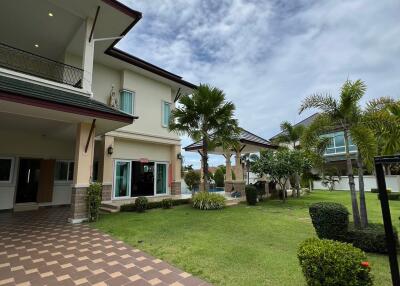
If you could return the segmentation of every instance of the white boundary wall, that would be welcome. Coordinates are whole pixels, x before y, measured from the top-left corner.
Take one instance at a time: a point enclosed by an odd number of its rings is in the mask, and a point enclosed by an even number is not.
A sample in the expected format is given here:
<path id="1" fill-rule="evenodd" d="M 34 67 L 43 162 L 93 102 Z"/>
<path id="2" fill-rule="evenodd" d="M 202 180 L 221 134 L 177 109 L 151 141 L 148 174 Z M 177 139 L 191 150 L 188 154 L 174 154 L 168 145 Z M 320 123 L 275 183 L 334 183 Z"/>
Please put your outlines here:
<path id="1" fill-rule="evenodd" d="M 387 189 L 391 189 L 392 192 L 399 192 L 400 190 L 400 175 L 386 175 L 385 177 Z M 365 175 L 364 177 L 365 191 L 371 191 L 371 188 L 377 188 L 377 186 L 376 177 L 372 175 Z M 335 190 L 349 190 L 348 177 L 346 176 L 342 176 L 339 182 L 335 184 Z M 323 186 L 321 181 L 314 181 L 314 189 L 321 189 L 326 190 L 329 188 L 324 186 Z M 358 190 L 358 176 L 355 176 L 355 182 L 356 190 Z"/>

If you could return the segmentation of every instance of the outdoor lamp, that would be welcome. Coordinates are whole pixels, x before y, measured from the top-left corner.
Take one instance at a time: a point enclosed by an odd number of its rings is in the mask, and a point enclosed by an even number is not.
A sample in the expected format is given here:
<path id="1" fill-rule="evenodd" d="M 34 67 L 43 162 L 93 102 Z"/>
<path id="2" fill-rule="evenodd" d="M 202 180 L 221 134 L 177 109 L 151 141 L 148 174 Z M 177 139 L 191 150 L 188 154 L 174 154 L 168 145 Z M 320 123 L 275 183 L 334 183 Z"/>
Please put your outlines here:
<path id="1" fill-rule="evenodd" d="M 177 159 L 180 160 L 182 159 L 182 154 L 180 153 L 177 154 Z"/>
<path id="2" fill-rule="evenodd" d="M 112 145 L 110 145 L 107 149 L 107 153 L 110 155 L 112 155 L 114 150 L 113 149 Z"/>

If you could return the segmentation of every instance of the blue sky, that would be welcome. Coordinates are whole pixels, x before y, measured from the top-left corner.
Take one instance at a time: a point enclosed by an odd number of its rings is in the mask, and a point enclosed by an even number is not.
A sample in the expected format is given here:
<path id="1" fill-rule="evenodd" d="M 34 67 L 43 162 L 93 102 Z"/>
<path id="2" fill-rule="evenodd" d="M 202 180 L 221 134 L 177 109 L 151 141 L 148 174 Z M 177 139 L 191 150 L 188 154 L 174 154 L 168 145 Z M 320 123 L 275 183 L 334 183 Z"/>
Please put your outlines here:
<path id="1" fill-rule="evenodd" d="M 368 87 L 364 102 L 374 97 L 385 96 L 400 97 L 400 30 L 398 14 L 400 10 L 400 0 L 375 1 L 371 0 L 326 0 L 322 1 L 302 0 L 281 1 L 237 0 L 190 0 L 124 0 L 125 4 L 143 13 L 143 18 L 119 44 L 122 49 L 177 74 L 194 83 L 208 83 L 224 90 L 228 99 L 236 104 L 236 115 L 242 127 L 265 138 L 270 138 L 279 131 L 279 123 L 285 120 L 295 123 L 311 113 L 298 115 L 298 108 L 302 99 L 314 92 L 330 92 L 336 96 L 341 85 L 347 79 L 363 79 Z M 199 165 L 199 155 L 191 153 L 185 153 L 185 164 Z M 223 157 L 211 156 L 211 166 L 223 163 Z M 182 146 L 188 145 L 191 141 L 187 138 L 182 138 Z"/>

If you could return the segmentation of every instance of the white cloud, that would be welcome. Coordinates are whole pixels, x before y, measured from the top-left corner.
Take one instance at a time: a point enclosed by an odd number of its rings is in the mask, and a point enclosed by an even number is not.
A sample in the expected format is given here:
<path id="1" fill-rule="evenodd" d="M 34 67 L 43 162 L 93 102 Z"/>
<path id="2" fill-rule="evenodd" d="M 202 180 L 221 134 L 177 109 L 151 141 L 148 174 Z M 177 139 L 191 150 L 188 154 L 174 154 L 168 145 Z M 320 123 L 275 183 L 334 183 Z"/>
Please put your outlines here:
<path id="1" fill-rule="evenodd" d="M 314 91 L 330 91 L 336 95 L 344 79 L 363 79 L 368 85 L 365 101 L 371 98 L 386 95 L 399 97 L 400 77 L 400 26 L 397 21 L 400 4 L 397 0 L 375 1 L 356 0 L 342 1 L 333 0 L 319 1 L 289 1 L 225 0 L 221 1 L 181 0 L 125 0 L 126 5 L 143 12 L 143 18 L 124 39 L 119 46 L 125 50 L 180 75 L 194 83 L 205 82 L 221 87 L 238 108 L 236 114 L 242 127 L 268 139 L 278 131 L 280 122 L 284 120 L 295 122 L 304 117 L 296 114 L 301 100 Z M 199 160 L 198 155 L 186 155 L 186 160 L 195 163 Z M 222 159 L 213 158 L 212 164 L 222 163 Z M 191 142 L 185 137 L 183 144 Z"/>

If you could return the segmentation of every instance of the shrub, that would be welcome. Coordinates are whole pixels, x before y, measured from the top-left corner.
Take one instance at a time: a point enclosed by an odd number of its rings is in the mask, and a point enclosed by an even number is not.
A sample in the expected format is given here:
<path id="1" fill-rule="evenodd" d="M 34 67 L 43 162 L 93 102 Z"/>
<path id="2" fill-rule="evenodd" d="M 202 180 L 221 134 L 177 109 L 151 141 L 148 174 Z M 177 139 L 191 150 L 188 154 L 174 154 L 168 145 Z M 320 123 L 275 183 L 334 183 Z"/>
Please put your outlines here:
<path id="1" fill-rule="evenodd" d="M 389 193 L 388 191 L 387 196 L 388 194 L 388 200 L 400 200 L 400 193 Z M 380 201 L 380 195 L 378 192 L 377 196 Z"/>
<path id="2" fill-rule="evenodd" d="M 102 185 L 99 183 L 91 183 L 87 190 L 87 198 L 88 218 L 89 222 L 97 221 L 98 219 L 100 206 L 101 204 L 102 189 Z"/>
<path id="3" fill-rule="evenodd" d="M 353 243 L 353 246 L 357 247 L 367 252 L 382 253 L 387 253 L 387 249 L 385 232 L 383 224 L 369 224 L 367 228 L 361 229 L 357 229 L 351 226 L 345 238 L 346 242 Z M 396 242 L 398 246 L 398 235 L 395 229 L 393 234 Z"/>
<path id="4" fill-rule="evenodd" d="M 264 181 L 257 181 L 254 185 L 256 188 L 258 197 L 258 201 L 263 201 L 264 199 L 265 194 L 266 196 L 266 192 L 265 188 L 266 182 Z"/>
<path id="5" fill-rule="evenodd" d="M 214 175 L 214 179 L 216 187 L 224 187 L 224 172 L 221 168 L 217 168 Z"/>
<path id="6" fill-rule="evenodd" d="M 198 192 L 193 198 L 193 207 L 196 208 L 203 210 L 209 210 L 222 209 L 225 205 L 225 197 L 221 196 L 222 195 L 206 192 Z"/>
<path id="7" fill-rule="evenodd" d="M 138 197 L 137 199 L 136 197 L 135 204 L 135 210 L 138 212 L 143 212 L 147 209 L 148 203 L 148 199 L 145 197 Z"/>
<path id="8" fill-rule="evenodd" d="M 371 188 L 371 193 L 379 193 L 379 190 L 376 188 Z M 389 188 L 387 188 L 387 193 L 391 193 L 391 189 Z"/>
<path id="9" fill-rule="evenodd" d="M 314 227 L 319 238 L 334 239 L 341 240 L 345 237 L 348 227 L 349 221 L 348 217 L 349 213 L 345 206 L 338 203 L 324 202 L 320 202 L 310 205 L 309 211 L 312 221 Z"/>
<path id="10" fill-rule="evenodd" d="M 164 199 L 161 201 L 161 205 L 163 209 L 169 209 L 173 207 L 173 204 L 172 199 Z"/>
<path id="11" fill-rule="evenodd" d="M 257 201 L 258 192 L 257 191 L 256 187 L 252 185 L 247 185 L 245 188 L 246 198 L 247 204 L 250 205 L 256 205 Z"/>
<path id="12" fill-rule="evenodd" d="M 368 286 L 373 285 L 369 267 L 365 253 L 349 244 L 330 240 L 322 240 L 313 238 L 305 241 L 300 245 L 298 252 L 298 258 L 304 275 L 308 285 L 313 286 L 335 286 L 339 285 L 344 286 Z"/>
<path id="13" fill-rule="evenodd" d="M 136 211 L 136 207 L 134 203 L 132 204 L 125 204 L 120 207 L 120 211 L 123 212 L 131 212 Z M 172 206 L 175 206 L 184 204 L 188 204 L 192 201 L 189 199 L 175 199 L 177 200 L 170 199 L 172 203 Z M 147 209 L 162 208 L 162 201 L 158 201 L 154 202 L 148 202 L 147 205 Z"/>

